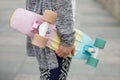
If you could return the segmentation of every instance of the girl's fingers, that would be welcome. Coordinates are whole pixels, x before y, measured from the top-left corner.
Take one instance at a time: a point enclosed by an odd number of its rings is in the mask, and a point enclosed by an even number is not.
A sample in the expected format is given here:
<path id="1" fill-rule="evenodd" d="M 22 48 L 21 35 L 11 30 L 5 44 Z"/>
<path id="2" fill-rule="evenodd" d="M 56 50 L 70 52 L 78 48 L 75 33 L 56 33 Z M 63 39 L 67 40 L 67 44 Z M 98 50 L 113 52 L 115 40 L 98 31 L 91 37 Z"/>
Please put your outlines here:
<path id="1" fill-rule="evenodd" d="M 68 54 L 62 51 L 58 51 L 61 53 L 57 53 L 58 56 L 64 58 L 65 58 L 69 55 Z"/>
<path id="2" fill-rule="evenodd" d="M 62 51 L 63 50 L 59 49 L 56 51 L 56 54 L 60 54 Z"/>
<path id="3" fill-rule="evenodd" d="M 59 53 L 58 55 L 59 57 L 63 57 L 65 55 L 63 53 Z"/>
<path id="4" fill-rule="evenodd" d="M 67 55 L 63 57 L 65 59 L 69 56 Z"/>
<path id="5" fill-rule="evenodd" d="M 72 52 L 71 50 L 71 55 L 74 56 L 75 52 L 75 48 L 73 48 Z"/>

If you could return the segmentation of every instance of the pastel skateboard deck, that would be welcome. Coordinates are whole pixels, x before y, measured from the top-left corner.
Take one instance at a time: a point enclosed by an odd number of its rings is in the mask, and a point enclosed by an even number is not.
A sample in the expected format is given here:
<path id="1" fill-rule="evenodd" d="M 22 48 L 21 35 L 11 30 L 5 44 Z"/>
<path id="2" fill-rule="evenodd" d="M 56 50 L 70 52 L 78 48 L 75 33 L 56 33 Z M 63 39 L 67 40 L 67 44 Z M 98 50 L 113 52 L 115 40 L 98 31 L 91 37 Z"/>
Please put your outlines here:
<path id="1" fill-rule="evenodd" d="M 40 15 L 30 11 L 28 11 L 24 9 L 18 8 L 20 9 L 15 10 L 15 11 L 12 16 L 11 21 L 11 27 L 24 34 L 34 39 L 33 40 L 33 41 L 37 39 L 37 41 L 44 41 L 43 38 L 39 40 L 39 38 L 36 38 L 39 37 L 38 27 L 44 22 L 46 22 L 42 19 L 42 15 Z M 92 53 L 95 53 L 95 50 L 94 50 L 96 47 L 93 40 L 87 35 L 81 31 L 75 28 L 74 31 L 75 29 L 75 45 L 74 43 L 76 51 L 74 56 L 72 56 L 73 58 L 78 59 L 88 60 L 87 63 L 88 64 L 92 66 L 96 67 L 96 66 L 98 62 L 98 61 L 95 62 L 94 61 L 93 59 L 94 55 L 93 57 Z M 48 22 L 50 23 L 48 29 L 48 30 L 45 36 L 46 40 L 45 38 L 46 44 L 45 42 L 43 43 L 47 45 L 45 46 L 48 47 L 56 51 L 59 47 L 61 41 L 59 36 L 58 33 L 58 32 L 55 25 L 53 24 L 55 23 Z M 104 48 L 106 41 L 103 40 L 103 43 L 101 40 L 102 46 L 101 44 L 102 48 L 100 49 Z M 99 43 L 100 41 L 98 40 L 97 42 L 98 46 L 97 46 L 98 48 L 100 44 Z M 35 42 L 35 44 L 39 44 L 39 42 Z M 94 66 L 92 63 L 91 62 L 94 62 L 94 63 Z M 38 36 L 36 37 L 34 36 Z M 91 56 L 92 58 L 90 58 Z"/>
<path id="2" fill-rule="evenodd" d="M 31 26 L 37 25 L 33 23 L 37 22 L 36 23 L 42 22 L 41 17 L 41 15 L 39 15 L 30 11 L 25 10 L 21 8 L 17 9 L 16 9 L 11 18 L 10 23 L 11 27 L 20 32 L 30 37 L 33 37 L 35 33 L 33 31 L 33 27 Z"/>

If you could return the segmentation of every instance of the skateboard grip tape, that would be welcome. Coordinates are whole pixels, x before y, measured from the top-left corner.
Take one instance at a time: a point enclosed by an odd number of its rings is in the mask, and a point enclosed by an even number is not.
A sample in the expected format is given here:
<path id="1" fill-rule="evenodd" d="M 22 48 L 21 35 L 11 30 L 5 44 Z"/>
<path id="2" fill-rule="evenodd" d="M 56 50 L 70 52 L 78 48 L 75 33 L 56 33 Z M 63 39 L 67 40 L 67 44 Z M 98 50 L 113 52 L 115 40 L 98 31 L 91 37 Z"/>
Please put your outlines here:
<path id="1" fill-rule="evenodd" d="M 32 41 L 32 44 L 40 48 L 45 48 L 47 43 L 48 39 L 44 37 L 39 35 L 40 34 L 35 34 Z"/>
<path id="2" fill-rule="evenodd" d="M 42 20 L 43 20 L 51 24 L 55 24 L 58 14 L 50 10 L 45 10 L 44 15 L 43 13 Z"/>

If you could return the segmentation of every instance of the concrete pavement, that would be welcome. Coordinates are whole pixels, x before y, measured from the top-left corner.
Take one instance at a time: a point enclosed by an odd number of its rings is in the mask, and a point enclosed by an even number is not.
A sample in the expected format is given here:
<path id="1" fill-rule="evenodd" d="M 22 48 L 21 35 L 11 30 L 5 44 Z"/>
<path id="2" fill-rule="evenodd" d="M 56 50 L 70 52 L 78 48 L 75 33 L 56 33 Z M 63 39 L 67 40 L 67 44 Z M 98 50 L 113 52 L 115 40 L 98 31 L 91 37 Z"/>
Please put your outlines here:
<path id="1" fill-rule="evenodd" d="M 103 7 L 93 0 L 76 0 L 76 8 L 75 27 L 76 27 L 89 35 L 94 39 L 97 37 L 101 37 L 107 40 L 107 44 L 104 50 L 100 51 L 99 56 L 100 62 L 97 68 L 93 68 L 85 64 L 85 62 L 80 60 L 73 60 L 71 66 L 69 74 L 67 80 L 120 80 L 120 53 L 119 55 L 120 49 L 120 44 L 119 46 L 120 40 L 120 22 L 119 22 L 113 17 L 112 17 L 110 13 L 106 11 Z M 17 32 L 11 28 L 9 26 L 9 20 L 11 15 L 14 10 L 15 9 L 19 7 L 25 8 L 25 0 L 4 0 L 0 1 L 0 80 L 39 80 L 39 73 L 38 64 L 35 57 L 27 57 L 26 55 L 25 44 L 26 36 L 23 35 Z"/>

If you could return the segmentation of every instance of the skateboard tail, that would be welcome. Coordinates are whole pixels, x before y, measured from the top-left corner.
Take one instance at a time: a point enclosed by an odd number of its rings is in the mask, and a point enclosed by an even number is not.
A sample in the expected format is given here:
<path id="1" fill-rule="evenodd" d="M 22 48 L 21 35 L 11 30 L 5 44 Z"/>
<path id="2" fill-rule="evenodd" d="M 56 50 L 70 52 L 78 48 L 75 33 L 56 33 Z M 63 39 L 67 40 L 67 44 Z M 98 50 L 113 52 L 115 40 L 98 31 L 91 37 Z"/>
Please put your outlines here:
<path id="1" fill-rule="evenodd" d="M 82 32 L 81 31 L 81 35 L 82 35 L 80 39 L 80 41 L 77 47 L 77 49 L 75 54 L 76 55 L 72 57 L 75 59 L 79 59 L 86 60 L 88 59 L 90 55 L 86 54 L 86 48 L 85 47 L 89 46 L 93 46 L 93 41 L 89 36 Z"/>

